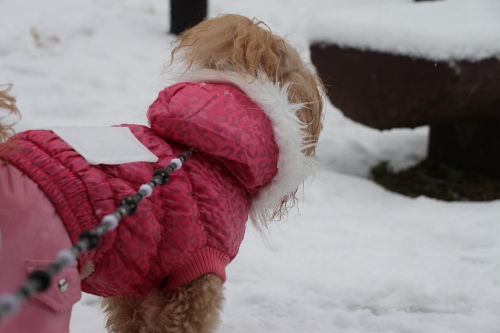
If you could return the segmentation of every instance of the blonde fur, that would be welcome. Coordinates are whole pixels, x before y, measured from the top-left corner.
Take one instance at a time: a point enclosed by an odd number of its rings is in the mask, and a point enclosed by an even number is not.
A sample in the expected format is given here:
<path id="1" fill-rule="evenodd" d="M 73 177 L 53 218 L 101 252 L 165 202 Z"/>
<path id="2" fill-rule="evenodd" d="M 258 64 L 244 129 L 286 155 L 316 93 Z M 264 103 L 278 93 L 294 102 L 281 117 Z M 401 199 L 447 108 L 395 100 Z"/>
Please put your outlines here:
<path id="1" fill-rule="evenodd" d="M 12 85 L 10 84 L 2 86 L 0 85 L 0 109 L 7 111 L 7 115 L 20 116 L 19 111 L 16 105 L 16 99 L 9 94 L 10 89 L 11 91 Z M 15 124 L 6 124 L 0 123 L 0 143 L 6 141 L 10 136 L 14 134 L 13 125 Z M 4 121 L 4 117 L 0 117 L 0 121 Z M 6 87 L 3 90 L 2 87 Z"/>
<path id="2" fill-rule="evenodd" d="M 222 283 L 219 277 L 213 274 L 206 274 L 189 284 L 164 294 L 155 289 L 145 300 L 135 297 L 108 297 L 103 300 L 104 311 L 107 315 L 106 326 L 110 333 L 213 333 L 220 324 L 220 314 L 224 300 Z"/>
<path id="3" fill-rule="evenodd" d="M 232 15 L 221 15 L 213 19 L 206 20 L 181 34 L 178 39 L 177 46 L 173 49 L 171 61 L 167 69 L 179 65 L 184 73 L 201 69 L 212 69 L 222 72 L 231 72 L 239 74 L 245 79 L 250 76 L 253 80 L 258 80 L 263 72 L 273 83 L 287 88 L 288 102 L 302 106 L 297 111 L 297 115 L 301 121 L 305 125 L 304 154 L 308 156 L 314 155 L 319 136 L 323 126 L 323 104 L 322 97 L 324 90 L 321 80 L 314 73 L 312 66 L 303 62 L 297 51 L 282 38 L 272 33 L 268 27 L 261 21 L 255 19 L 251 20 L 243 16 L 230 14 Z M 278 208 L 272 214 L 271 218 L 283 219 L 296 203 L 297 188 L 282 197 L 279 201 Z"/>

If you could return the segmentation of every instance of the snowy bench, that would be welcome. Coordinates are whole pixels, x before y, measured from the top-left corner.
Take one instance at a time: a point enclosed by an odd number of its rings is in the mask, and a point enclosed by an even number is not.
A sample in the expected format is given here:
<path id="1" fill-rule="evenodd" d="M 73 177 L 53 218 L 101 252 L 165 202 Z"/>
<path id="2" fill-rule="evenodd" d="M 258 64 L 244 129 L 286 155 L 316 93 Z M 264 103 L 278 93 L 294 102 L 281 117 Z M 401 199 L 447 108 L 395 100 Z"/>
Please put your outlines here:
<path id="1" fill-rule="evenodd" d="M 425 2 L 391 1 L 384 3 L 354 6 L 320 13 L 314 19 L 308 30 L 311 43 L 311 59 L 325 83 L 331 102 L 351 119 L 377 129 L 430 125 L 429 157 L 500 178 L 500 0 L 474 0 Z"/>

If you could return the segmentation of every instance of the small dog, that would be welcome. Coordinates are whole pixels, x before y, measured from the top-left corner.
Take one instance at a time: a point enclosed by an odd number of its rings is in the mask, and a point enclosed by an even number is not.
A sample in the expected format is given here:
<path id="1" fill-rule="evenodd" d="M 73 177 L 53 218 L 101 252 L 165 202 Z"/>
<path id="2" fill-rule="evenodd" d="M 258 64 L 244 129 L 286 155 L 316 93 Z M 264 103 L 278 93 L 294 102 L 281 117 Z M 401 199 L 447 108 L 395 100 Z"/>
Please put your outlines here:
<path id="1" fill-rule="evenodd" d="M 172 175 L 168 188 L 144 200 L 135 216 L 123 220 L 115 231 L 103 237 L 100 247 L 79 259 L 78 266 L 72 269 L 79 274 L 83 291 L 102 296 L 107 329 L 113 333 L 212 333 L 218 328 L 224 300 L 225 267 L 237 255 L 248 217 L 259 231 L 264 229 L 271 220 L 284 218 L 296 201 L 296 192 L 303 180 L 314 172 L 314 151 L 322 128 L 323 108 L 322 97 L 324 89 L 320 80 L 287 42 L 273 33 L 262 22 L 237 15 L 223 15 L 204 21 L 180 35 L 167 68 L 182 68 L 182 74 L 175 85 L 165 88 L 148 110 L 150 126 L 126 125 L 142 143 L 160 158 L 153 168 L 164 167 L 186 146 L 198 150 L 180 171 Z M 126 194 L 139 187 L 153 172 L 152 163 L 137 162 L 116 166 L 90 165 L 52 131 L 30 131 L 13 136 L 20 153 L 10 152 L 0 146 L 0 151 L 15 168 L 15 182 L 28 181 L 48 203 L 52 217 L 44 224 L 69 235 L 56 240 L 63 244 L 74 242 L 82 230 L 94 226 Z M 67 332 L 72 304 L 64 308 L 45 301 L 54 309 L 36 308 L 46 315 L 37 327 L 42 332 Z M 13 113 L 17 112 L 13 99 L 5 95 L 8 89 L 3 92 L 2 106 Z M 72 293 L 60 294 L 55 287 L 56 299 L 79 292 L 78 286 L 70 285 Z M 20 320 L 9 327 L 11 333 L 29 323 Z M 1 138 L 11 134 L 11 127 L 4 126 Z M 8 171 L 0 165 L 0 179 Z M 35 248 L 36 255 L 41 255 L 40 248 Z M 5 270 L 0 257 L 0 270 Z M 67 279 L 75 274 L 69 271 Z M 23 158 L 28 154 L 32 160 Z"/>
<path id="2" fill-rule="evenodd" d="M 16 105 L 16 99 L 9 94 L 10 89 L 11 91 L 12 85 L 7 85 L 6 89 L 0 90 L 0 110 L 4 110 L 7 111 L 7 115 L 14 115 L 19 116 L 19 111 Z M 4 117 L 0 117 L 0 143 L 5 141 L 14 134 L 13 124 L 4 124 L 2 121 Z M 2 239 L 1 234 L 1 229 L 0 231 L 0 250 L 1 248 Z"/>

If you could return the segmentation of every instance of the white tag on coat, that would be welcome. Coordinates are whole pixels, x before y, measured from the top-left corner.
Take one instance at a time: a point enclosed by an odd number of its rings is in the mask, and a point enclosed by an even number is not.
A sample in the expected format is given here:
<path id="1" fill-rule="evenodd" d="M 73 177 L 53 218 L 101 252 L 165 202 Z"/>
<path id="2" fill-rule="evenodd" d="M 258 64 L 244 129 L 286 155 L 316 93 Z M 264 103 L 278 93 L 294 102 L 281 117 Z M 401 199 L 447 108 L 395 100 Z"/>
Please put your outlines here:
<path id="1" fill-rule="evenodd" d="M 52 127 L 47 129 L 51 130 L 72 147 L 76 151 L 85 158 L 87 162 L 94 165 L 103 164 L 113 165 L 120 164 L 144 161 L 145 162 L 156 162 L 159 158 L 154 154 L 137 139 L 128 127 Z"/>

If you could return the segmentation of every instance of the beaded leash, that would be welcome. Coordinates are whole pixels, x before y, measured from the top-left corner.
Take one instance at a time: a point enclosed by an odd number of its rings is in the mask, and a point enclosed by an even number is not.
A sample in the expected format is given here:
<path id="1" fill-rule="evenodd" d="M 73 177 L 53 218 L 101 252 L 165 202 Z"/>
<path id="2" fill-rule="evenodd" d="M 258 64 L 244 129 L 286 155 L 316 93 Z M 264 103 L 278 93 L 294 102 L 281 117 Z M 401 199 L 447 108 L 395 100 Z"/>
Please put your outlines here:
<path id="1" fill-rule="evenodd" d="M 71 266 L 77 258 L 87 251 L 95 249 L 99 244 L 100 238 L 107 232 L 115 229 L 123 217 L 134 214 L 136 212 L 139 202 L 143 199 L 150 196 L 155 188 L 159 185 L 164 185 L 169 181 L 171 173 L 181 168 L 182 164 L 193 154 L 194 150 L 190 149 L 185 151 L 176 158 L 174 158 L 166 168 L 155 171 L 153 179 L 147 183 L 140 186 L 139 190 L 134 196 L 124 198 L 121 202 L 120 206 L 111 214 L 104 216 L 100 224 L 95 228 L 84 231 L 80 236 L 78 241 L 69 249 L 60 251 L 56 256 L 55 261 L 45 270 L 36 270 L 29 275 L 25 284 L 14 293 L 5 295 L 0 298 L 0 324 L 3 319 L 16 313 L 19 309 L 22 303 L 34 295 L 46 291 L 50 286 L 52 282 L 52 278 L 63 269 Z"/>

